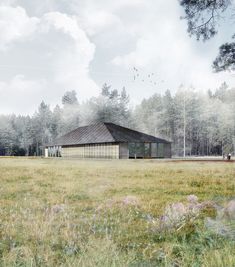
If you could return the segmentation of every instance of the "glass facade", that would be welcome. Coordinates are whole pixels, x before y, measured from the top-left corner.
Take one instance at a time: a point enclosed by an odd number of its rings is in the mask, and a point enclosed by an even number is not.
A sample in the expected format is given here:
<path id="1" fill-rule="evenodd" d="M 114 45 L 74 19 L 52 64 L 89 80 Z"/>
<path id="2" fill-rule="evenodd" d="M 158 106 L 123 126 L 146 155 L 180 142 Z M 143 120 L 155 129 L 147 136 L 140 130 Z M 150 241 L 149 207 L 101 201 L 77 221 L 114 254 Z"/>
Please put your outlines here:
<path id="1" fill-rule="evenodd" d="M 162 158 L 164 157 L 164 144 L 162 143 L 158 143 L 157 146 L 157 157 Z"/>
<path id="2" fill-rule="evenodd" d="M 129 157 L 132 158 L 163 158 L 164 156 L 164 144 L 162 143 L 130 143 L 128 144 L 129 152 Z"/>
<path id="3" fill-rule="evenodd" d="M 150 158 L 151 156 L 151 143 L 130 143 L 128 144 L 129 152 L 129 157 L 132 158 Z"/>

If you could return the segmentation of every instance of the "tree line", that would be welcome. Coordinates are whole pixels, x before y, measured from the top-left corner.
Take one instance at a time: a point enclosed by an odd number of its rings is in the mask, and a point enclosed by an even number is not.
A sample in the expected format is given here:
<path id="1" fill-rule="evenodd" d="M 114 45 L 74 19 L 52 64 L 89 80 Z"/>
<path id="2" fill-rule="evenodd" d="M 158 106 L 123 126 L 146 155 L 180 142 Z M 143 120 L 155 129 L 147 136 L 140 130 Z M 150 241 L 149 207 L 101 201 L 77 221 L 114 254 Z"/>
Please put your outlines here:
<path id="1" fill-rule="evenodd" d="M 173 94 L 168 90 L 163 94 L 155 94 L 133 107 L 130 104 L 130 98 L 126 92 L 125 88 L 119 91 L 105 84 L 97 97 L 93 97 L 82 103 L 79 102 L 75 91 L 67 91 L 62 98 L 62 103 L 53 109 L 43 101 L 39 106 L 37 111 L 31 116 L 4 115 L 0 115 L 0 155 L 25 156 L 42 155 L 44 145 L 52 143 L 58 137 L 80 126 L 100 122 L 111 122 L 134 129 L 172 141 L 172 151 L 174 156 L 191 155 L 220 155 L 234 151 L 235 141 L 235 88 L 229 88 L 225 82 L 220 87 L 213 92 L 209 90 L 205 93 L 196 90 L 192 88 L 185 88 L 182 86 Z"/>

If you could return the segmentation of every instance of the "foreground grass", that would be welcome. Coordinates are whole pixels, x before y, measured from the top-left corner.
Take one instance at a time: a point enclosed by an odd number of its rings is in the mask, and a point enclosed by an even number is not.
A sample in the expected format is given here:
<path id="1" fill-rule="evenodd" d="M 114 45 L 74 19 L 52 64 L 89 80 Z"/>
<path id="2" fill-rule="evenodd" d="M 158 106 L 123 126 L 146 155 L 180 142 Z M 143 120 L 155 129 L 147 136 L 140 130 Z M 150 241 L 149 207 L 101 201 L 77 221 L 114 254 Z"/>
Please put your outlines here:
<path id="1" fill-rule="evenodd" d="M 208 267 L 235 266 L 234 241 L 217 235 L 208 231 L 204 225 L 204 216 L 214 216 L 213 211 L 208 210 L 191 228 L 171 234 L 157 232 L 152 229 L 148 217 L 157 218 L 162 214 L 167 203 L 184 202 L 187 195 L 193 194 L 198 196 L 200 200 L 213 200 L 220 204 L 235 196 L 234 164 L 222 162 L 171 162 L 158 160 L 116 161 L 29 159 L 7 159 L 1 158 L 0 165 L 0 266 L 134 266 L 203 266 Z M 124 200 L 128 196 L 136 197 L 137 205 L 127 205 Z"/>

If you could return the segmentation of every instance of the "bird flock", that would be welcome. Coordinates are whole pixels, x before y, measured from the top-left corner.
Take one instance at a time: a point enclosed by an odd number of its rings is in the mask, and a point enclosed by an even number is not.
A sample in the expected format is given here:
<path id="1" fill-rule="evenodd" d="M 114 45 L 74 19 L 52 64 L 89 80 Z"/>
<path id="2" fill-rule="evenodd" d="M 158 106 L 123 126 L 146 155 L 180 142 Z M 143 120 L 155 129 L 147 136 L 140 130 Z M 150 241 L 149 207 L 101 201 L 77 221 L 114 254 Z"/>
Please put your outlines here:
<path id="1" fill-rule="evenodd" d="M 157 79 L 157 74 L 153 72 L 146 74 L 148 75 L 143 75 L 140 70 L 135 67 L 133 67 L 133 80 L 134 82 L 139 81 L 147 83 L 152 83 L 150 84 L 156 85 L 161 82 L 162 83 L 166 82 L 164 80 L 160 80 L 160 82 L 158 78 Z"/>

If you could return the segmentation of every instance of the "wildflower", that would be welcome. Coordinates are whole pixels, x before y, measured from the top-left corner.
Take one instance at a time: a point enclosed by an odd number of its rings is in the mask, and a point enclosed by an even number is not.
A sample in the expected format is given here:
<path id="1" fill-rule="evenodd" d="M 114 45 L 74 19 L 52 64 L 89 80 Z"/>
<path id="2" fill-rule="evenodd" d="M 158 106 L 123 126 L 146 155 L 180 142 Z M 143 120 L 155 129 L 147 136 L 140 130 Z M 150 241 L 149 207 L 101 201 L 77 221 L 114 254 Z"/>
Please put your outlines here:
<path id="1" fill-rule="evenodd" d="M 198 203 L 198 197 L 195 195 L 189 195 L 187 198 L 188 202 L 193 203 Z"/>
<path id="2" fill-rule="evenodd" d="M 156 224 L 159 231 L 165 230 L 170 231 L 175 230 L 179 230 L 190 222 L 190 224 L 195 221 L 198 217 L 202 208 L 205 207 L 199 203 L 198 204 L 198 200 L 197 196 L 193 195 L 189 195 L 187 199 L 189 203 L 185 204 L 181 203 L 182 202 L 174 203 L 172 204 L 167 206 L 163 215 L 159 218 L 158 223 L 154 223 Z"/>
<path id="3" fill-rule="evenodd" d="M 134 196 L 126 196 L 122 201 L 124 205 L 126 205 L 137 206 L 139 202 L 138 198 Z"/>
<path id="4" fill-rule="evenodd" d="M 146 221 L 151 222 L 149 223 L 154 223 L 154 218 L 149 214 L 148 213 L 145 217 Z"/>
<path id="5" fill-rule="evenodd" d="M 57 205 L 53 205 L 51 208 L 51 212 L 55 214 L 56 213 L 64 212 L 66 206 L 64 205 L 66 204 L 55 204 Z"/>
<path id="6" fill-rule="evenodd" d="M 224 207 L 218 206 L 216 207 L 217 213 L 216 219 L 206 218 L 205 222 L 205 226 L 213 232 L 217 234 L 231 238 L 235 240 L 235 200 L 230 200 Z"/>
<path id="7" fill-rule="evenodd" d="M 225 221 L 219 220 L 214 220 L 210 218 L 206 218 L 205 221 L 205 225 L 208 229 L 217 234 L 223 236 L 228 237 L 235 240 L 235 223 L 233 223 L 223 220 Z"/>
<path id="8" fill-rule="evenodd" d="M 170 218 L 174 220 L 176 220 L 182 218 L 187 212 L 187 210 L 184 204 L 179 202 L 180 203 L 174 203 L 166 208 L 165 214 Z"/>
<path id="9" fill-rule="evenodd" d="M 235 200 L 231 200 L 231 202 L 230 200 L 226 206 L 224 211 L 227 218 L 233 220 L 235 220 Z"/>

